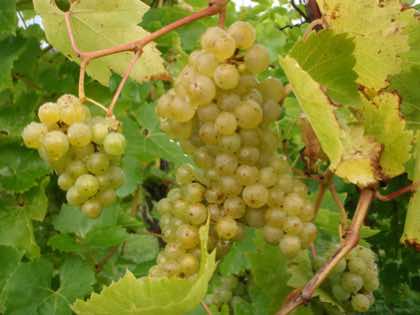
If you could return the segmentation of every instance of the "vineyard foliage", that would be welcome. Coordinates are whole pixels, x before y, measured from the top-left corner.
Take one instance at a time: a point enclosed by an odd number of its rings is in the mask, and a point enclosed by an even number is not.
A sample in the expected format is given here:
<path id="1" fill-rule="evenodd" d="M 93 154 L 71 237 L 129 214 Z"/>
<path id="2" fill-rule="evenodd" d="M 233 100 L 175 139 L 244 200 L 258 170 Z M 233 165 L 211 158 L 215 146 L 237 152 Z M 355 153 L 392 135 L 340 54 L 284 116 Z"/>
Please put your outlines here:
<path id="1" fill-rule="evenodd" d="M 185 163 L 194 164 L 193 158 L 185 153 L 178 142 L 161 130 L 159 117 L 155 111 L 159 98 L 169 91 L 194 50 L 200 49 L 200 38 L 207 29 L 218 24 L 218 15 L 196 20 L 161 36 L 144 47 L 117 102 L 113 113 L 126 140 L 126 148 L 120 164 L 125 176 L 124 183 L 116 191 L 117 198 L 94 219 L 87 217 L 79 208 L 67 202 L 66 193 L 59 188 L 57 173 L 32 149 L 25 147 L 21 134 L 26 125 L 38 119 L 38 107 L 47 102 L 54 102 L 65 94 L 78 95 L 80 59 L 70 43 L 64 12 L 70 10 L 70 21 L 77 46 L 83 51 L 101 50 L 143 38 L 171 23 L 209 6 L 206 0 L 161 1 L 113 0 L 92 1 L 0 0 L 0 314 L 9 315 L 144 315 L 148 314 L 189 315 L 275 315 L 292 291 L 304 287 L 343 240 L 344 230 L 350 226 L 361 192 L 371 188 L 379 197 L 372 201 L 360 232 L 360 246 L 342 261 L 342 269 L 316 289 L 310 302 L 294 311 L 296 315 L 359 314 L 357 305 L 372 304 L 366 314 L 420 314 L 420 192 L 414 189 L 389 201 L 380 198 L 420 181 L 420 7 L 410 0 L 329 0 L 307 1 L 317 5 L 322 18 L 312 22 L 303 2 L 296 6 L 297 1 L 255 1 L 254 6 L 237 6 L 229 1 L 226 7 L 226 26 L 239 20 L 248 22 L 256 29 L 256 41 L 267 48 L 270 66 L 257 76 L 260 81 L 272 77 L 281 80 L 289 94 L 282 101 L 280 118 L 266 128 L 277 137 L 276 152 L 287 158 L 295 176 L 308 186 L 308 199 L 319 206 L 314 222 L 319 232 L 312 248 L 301 251 L 292 259 L 265 240 L 264 228 L 244 226 L 241 237 L 233 242 L 223 255 L 208 248 L 215 224 L 209 219 L 199 228 L 200 267 L 193 277 L 150 277 L 149 270 L 159 263 L 159 254 L 165 246 L 159 223 L 162 216 L 156 206 L 176 185 L 176 170 Z M 101 104 L 109 105 L 132 58 L 130 51 L 92 60 L 86 67 L 85 92 L 87 97 Z M 339 299 L 336 282 L 357 269 L 351 259 L 358 256 L 373 271 L 351 295 Z M 86 102 L 92 115 L 104 115 L 102 109 L 91 102 Z M 244 61 L 235 54 L 232 63 Z M 325 187 L 322 200 L 318 198 Z"/>

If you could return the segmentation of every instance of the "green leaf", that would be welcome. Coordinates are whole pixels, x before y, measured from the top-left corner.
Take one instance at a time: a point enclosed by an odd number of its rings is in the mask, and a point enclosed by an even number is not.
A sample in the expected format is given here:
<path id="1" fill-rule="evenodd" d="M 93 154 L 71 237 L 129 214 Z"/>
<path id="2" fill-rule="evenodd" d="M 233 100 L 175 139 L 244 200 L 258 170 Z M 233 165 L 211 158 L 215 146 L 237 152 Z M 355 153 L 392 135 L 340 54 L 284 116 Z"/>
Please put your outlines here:
<path id="1" fill-rule="evenodd" d="M 16 249 L 11 247 L 5 246 L 0 246 L 0 267 L 1 265 L 0 272 L 0 313 L 4 314 L 5 309 L 5 305 L 4 305 L 7 292 L 7 287 L 10 280 L 13 276 L 17 269 L 20 261 L 22 257 L 22 253 Z"/>
<path id="2" fill-rule="evenodd" d="M 91 267 L 79 258 L 75 257 L 69 257 L 64 262 L 59 271 L 60 285 L 56 291 L 50 291 L 50 294 L 39 307 L 39 315 L 46 315 L 57 314 L 62 315 L 71 315 L 72 313 L 70 306 L 77 298 L 83 297 L 92 291 L 92 286 L 96 283 L 95 274 Z"/>
<path id="3" fill-rule="evenodd" d="M 313 276 L 312 265 L 307 251 L 302 251 L 293 261 L 288 268 L 288 271 L 290 275 L 290 279 L 288 280 L 287 285 L 293 288 L 302 288 Z"/>
<path id="4" fill-rule="evenodd" d="M 318 3 L 328 25 L 332 30 L 338 34 L 346 33 L 354 40 L 355 46 L 354 55 L 356 59 L 356 63 L 354 69 L 359 76 L 358 83 L 371 89 L 379 90 L 389 85 L 388 77 L 400 72 L 402 60 L 401 55 L 409 49 L 408 44 L 408 39 L 404 32 L 404 28 L 407 24 L 401 16 L 402 7 L 399 0 L 389 0 L 385 2 L 379 1 L 353 0 L 320 0 Z"/>
<path id="5" fill-rule="evenodd" d="M 208 283 L 216 267 L 215 256 L 215 252 L 208 254 L 207 249 L 207 244 L 209 224 L 200 228 L 201 252 L 201 258 L 200 271 L 195 279 L 165 278 L 155 278 L 145 277 L 137 279 L 129 272 L 121 279 L 107 287 L 99 294 L 94 293 L 88 301 L 77 300 L 72 307 L 75 312 L 79 315 L 112 315 L 116 314 L 127 315 L 182 315 L 194 309 L 200 302 L 206 293 L 207 289 Z"/>
<path id="6" fill-rule="evenodd" d="M 47 211 L 47 198 L 45 194 L 45 187 L 48 182 L 48 177 L 38 187 L 34 187 L 23 195 L 10 195 L 0 194 L 0 244 L 13 246 L 19 249 L 25 250 L 30 256 L 38 256 L 40 251 L 34 236 L 33 229 L 32 220 L 42 221 Z"/>
<path id="7" fill-rule="evenodd" d="M 402 243 L 416 248 L 420 248 L 420 191 L 418 188 L 411 198 L 409 203 L 405 221 L 404 230 L 401 239 Z M 416 146 L 415 153 L 416 162 L 414 174 L 414 182 L 420 181 L 420 133 L 419 130 L 416 134 Z"/>
<path id="8" fill-rule="evenodd" d="M 124 251 L 122 257 L 131 261 L 138 264 L 152 260 L 156 258 L 159 252 L 159 244 L 157 238 L 150 235 L 140 235 L 134 234 L 136 235 L 130 235 L 126 242 L 124 246 Z"/>
<path id="9" fill-rule="evenodd" d="M 2 38 L 8 35 L 14 35 L 16 30 L 17 21 L 16 4 L 16 0 L 2 0 L 0 3 L 0 23 L 1 27 L 0 32 L 0 38 Z"/>
<path id="10" fill-rule="evenodd" d="M 300 64 L 301 68 L 305 71 L 317 82 L 326 87 L 328 95 L 335 103 L 353 105 L 358 104 L 360 100 L 358 91 L 358 87 L 356 83 L 357 75 L 353 70 L 355 63 L 355 59 L 352 54 L 354 50 L 354 42 L 345 34 L 335 34 L 330 30 L 324 30 L 319 32 L 313 32 L 306 38 L 297 42 L 289 54 L 292 57 Z"/>
<path id="11" fill-rule="evenodd" d="M 0 145 L 0 189 L 1 189 L 11 192 L 24 192 L 37 185 L 40 178 L 41 178 L 48 174 L 49 170 L 45 162 L 40 159 L 37 151 L 23 148 L 19 145 L 15 143 L 6 144 Z"/>
<path id="12" fill-rule="evenodd" d="M 122 44 L 145 37 L 149 33 L 137 25 L 141 20 L 144 14 L 148 10 L 148 6 L 141 1 L 131 0 L 105 0 L 100 2 L 82 1 L 75 2 L 71 9 L 71 22 L 76 43 L 81 50 L 88 51 L 103 49 Z M 57 7 L 55 3 L 48 0 L 34 0 L 34 6 L 37 13 L 42 17 L 48 41 L 65 55 L 75 62 L 79 61 L 71 47 L 64 20 L 64 13 Z M 93 60 L 87 68 L 87 73 L 104 85 L 108 85 L 112 70 L 122 76 L 133 56 L 129 52 L 115 55 Z M 166 74 L 160 54 L 153 43 L 149 43 L 143 50 L 142 56 L 134 67 L 130 77 L 140 82 L 149 80 L 153 77 L 165 76 Z"/>
<path id="13" fill-rule="evenodd" d="M 17 59 L 24 48 L 24 43 L 21 38 L 8 37 L 0 41 L 0 90 L 11 87 L 12 85 L 12 80 L 11 73 L 13 66 L 14 61 Z"/>
<path id="14" fill-rule="evenodd" d="M 83 245 L 93 248 L 104 248 L 119 245 L 128 238 L 128 234 L 124 228 L 118 226 L 114 226 L 100 227 L 96 226 L 91 230 L 89 231 L 83 241 Z"/>
<path id="15" fill-rule="evenodd" d="M 331 168 L 334 169 L 340 160 L 343 153 L 343 146 L 340 137 L 340 127 L 335 116 L 334 109 L 328 98 L 324 93 L 321 86 L 306 72 L 302 68 L 296 60 L 288 56 L 279 60 L 286 74 L 302 109 L 306 115 L 314 130 L 319 140 L 323 150 L 329 158 L 331 163 Z"/>
<path id="16" fill-rule="evenodd" d="M 21 263 L 9 279 L 5 292 L 5 315 L 19 315 L 38 314 L 38 307 L 50 294 L 50 284 L 53 270 L 50 262 L 43 258 L 41 259 L 27 263 Z"/>
<path id="17" fill-rule="evenodd" d="M 81 249 L 80 243 L 79 245 L 70 234 L 66 234 L 62 233 L 64 234 L 57 234 L 53 236 L 49 239 L 47 244 L 54 249 L 62 252 L 75 253 L 80 253 Z"/>
<path id="18" fill-rule="evenodd" d="M 386 178 L 394 177 L 403 173 L 405 169 L 405 163 L 409 160 L 413 135 L 411 131 L 406 130 L 406 125 L 404 120 L 400 115 L 399 109 L 400 107 L 400 99 L 398 95 L 384 92 L 374 97 L 370 102 L 365 99 L 362 106 L 363 118 L 366 134 L 373 136 L 376 141 L 382 144 L 383 148 L 380 159 L 381 171 Z"/>

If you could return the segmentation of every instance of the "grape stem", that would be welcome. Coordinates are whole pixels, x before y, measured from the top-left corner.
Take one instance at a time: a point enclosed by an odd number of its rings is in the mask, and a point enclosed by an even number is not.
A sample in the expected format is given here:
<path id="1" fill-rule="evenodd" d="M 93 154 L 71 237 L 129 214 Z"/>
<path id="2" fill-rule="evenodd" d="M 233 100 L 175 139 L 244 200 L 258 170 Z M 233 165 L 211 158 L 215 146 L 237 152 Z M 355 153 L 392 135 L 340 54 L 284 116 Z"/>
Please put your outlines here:
<path id="1" fill-rule="evenodd" d="M 201 306 L 202 306 L 207 315 L 213 315 L 210 309 L 206 303 L 202 302 L 201 301 Z"/>
<path id="2" fill-rule="evenodd" d="M 316 290 L 328 276 L 335 266 L 358 244 L 360 237 L 360 230 L 362 226 L 370 205 L 375 196 L 375 192 L 367 187 L 361 191 L 357 207 L 350 227 L 346 232 L 345 238 L 339 248 L 335 253 L 318 271 L 313 277 L 301 290 L 295 291 L 287 297 L 285 302 L 281 308 L 275 315 L 285 315 L 289 314 L 299 306 L 309 303 L 309 302 Z"/>
<path id="3" fill-rule="evenodd" d="M 404 187 L 403 187 L 396 191 L 386 195 L 382 195 L 379 191 L 377 191 L 375 196 L 378 200 L 386 202 L 391 201 L 402 195 L 406 193 L 415 192 L 419 187 L 420 189 L 420 182 L 416 182 Z"/>
<path id="4" fill-rule="evenodd" d="M 348 217 L 347 212 L 344 205 L 340 199 L 338 194 L 334 183 L 330 181 L 329 187 L 328 187 L 334 201 L 336 203 L 340 210 L 340 216 L 339 235 L 341 240 L 343 238 L 342 231 L 345 231 L 347 228 L 347 223 Z"/>
<path id="5" fill-rule="evenodd" d="M 126 43 L 103 49 L 92 51 L 82 51 L 78 46 L 75 39 L 71 21 L 71 9 L 74 3 L 71 4 L 70 10 L 64 13 L 64 16 L 67 33 L 73 51 L 80 60 L 80 68 L 78 92 L 79 92 L 79 98 L 83 103 L 86 99 L 84 85 L 86 72 L 86 68 L 90 62 L 95 59 L 123 52 L 134 52 L 134 56 L 129 64 L 119 85 L 115 92 L 108 110 L 108 116 L 113 116 L 113 110 L 120 94 L 136 62 L 138 61 L 145 46 L 160 37 L 178 28 L 202 18 L 214 15 L 219 14 L 219 25 L 224 26 L 227 0 L 209 0 L 209 5 L 208 7 L 176 21 L 140 39 Z"/>

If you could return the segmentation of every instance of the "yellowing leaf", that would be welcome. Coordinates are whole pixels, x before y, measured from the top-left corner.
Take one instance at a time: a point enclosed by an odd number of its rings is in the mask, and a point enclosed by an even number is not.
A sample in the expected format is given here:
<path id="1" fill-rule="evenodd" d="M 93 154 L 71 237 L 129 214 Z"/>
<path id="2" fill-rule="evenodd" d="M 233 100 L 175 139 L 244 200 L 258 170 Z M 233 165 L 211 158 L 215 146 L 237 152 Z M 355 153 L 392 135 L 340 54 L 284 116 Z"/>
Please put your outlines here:
<path id="1" fill-rule="evenodd" d="M 411 198 L 409 204 L 406 216 L 406 219 L 403 234 L 400 242 L 414 247 L 420 250 L 420 189 L 418 189 Z M 414 180 L 416 182 L 420 182 L 420 132 L 417 132 L 416 137 L 416 152 L 415 150 L 416 160 Z"/>
<path id="2" fill-rule="evenodd" d="M 343 132 L 342 137 L 344 148 L 344 153 L 340 162 L 336 170 L 336 174 L 341 177 L 359 186 L 364 187 L 375 183 L 378 178 L 378 162 L 381 150 L 381 145 L 377 143 L 370 137 L 364 136 L 364 131 L 362 127 L 353 127 Z"/>
<path id="3" fill-rule="evenodd" d="M 330 160 L 333 170 L 340 160 L 343 153 L 343 147 L 340 138 L 340 127 L 334 113 L 334 108 L 325 94 L 319 83 L 316 82 L 308 73 L 303 70 L 297 61 L 289 56 L 287 56 L 279 60 L 286 74 L 302 109 L 305 113 L 319 140 L 323 150 Z"/>
<path id="4" fill-rule="evenodd" d="M 89 51 L 107 48 L 142 38 L 149 33 L 137 25 L 148 9 L 147 5 L 137 0 L 111 0 L 91 1 L 81 0 L 75 2 L 71 9 L 71 21 L 76 42 L 82 51 Z M 41 15 L 48 41 L 65 55 L 74 61 L 79 62 L 79 60 L 72 50 L 67 34 L 63 12 L 56 6 L 54 1 L 48 0 L 34 0 L 34 6 L 37 13 Z M 93 60 L 87 68 L 87 73 L 104 85 L 108 85 L 111 71 L 121 74 L 126 70 L 128 64 L 132 57 L 132 53 L 126 52 Z M 167 74 L 160 53 L 152 42 L 144 48 L 142 56 L 131 73 L 131 77 L 139 82 Z"/>
<path id="5" fill-rule="evenodd" d="M 410 156 L 411 144 L 413 133 L 406 129 L 406 124 L 399 111 L 400 107 L 400 99 L 398 95 L 390 93 L 383 92 L 369 101 L 365 98 L 361 109 L 363 114 L 363 122 L 365 127 L 366 133 L 374 137 L 377 141 L 383 145 L 383 151 L 380 158 L 380 164 L 384 177 L 393 177 L 402 174 L 405 169 L 404 164 L 409 160 Z"/>
<path id="6" fill-rule="evenodd" d="M 216 267 L 215 256 L 215 251 L 208 255 L 207 246 L 209 224 L 200 228 L 201 252 L 201 260 L 200 271 L 195 279 L 165 278 L 156 278 L 144 277 L 137 280 L 132 273 L 128 272 L 123 278 L 107 287 L 99 294 L 93 293 L 88 301 L 77 300 L 72 307 L 75 312 L 80 315 L 182 315 L 194 309 L 200 302 L 206 293 L 209 282 Z"/>
<path id="7" fill-rule="evenodd" d="M 347 33 L 354 39 L 355 45 L 355 50 L 356 64 L 354 69 L 359 75 L 358 83 L 374 90 L 380 90 L 388 85 L 387 77 L 401 72 L 401 54 L 408 51 L 408 36 L 403 32 L 407 22 L 401 17 L 401 4 L 399 0 L 389 0 L 385 1 L 369 0 L 319 0 L 318 3 L 329 27 L 337 33 Z"/>

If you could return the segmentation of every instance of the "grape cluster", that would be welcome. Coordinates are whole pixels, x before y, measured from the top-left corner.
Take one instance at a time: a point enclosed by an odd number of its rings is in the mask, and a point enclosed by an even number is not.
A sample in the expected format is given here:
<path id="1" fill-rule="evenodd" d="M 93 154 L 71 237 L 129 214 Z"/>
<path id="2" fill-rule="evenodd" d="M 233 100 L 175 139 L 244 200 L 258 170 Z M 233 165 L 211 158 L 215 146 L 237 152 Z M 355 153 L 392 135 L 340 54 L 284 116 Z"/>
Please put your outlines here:
<path id="1" fill-rule="evenodd" d="M 266 48 L 255 43 L 255 29 L 248 23 L 239 21 L 233 24 L 226 30 L 216 27 L 208 28 L 201 38 L 201 49 L 192 53 L 187 64 L 175 82 L 175 86 L 158 100 L 156 111 L 160 119 L 161 129 L 180 142 L 185 152 L 191 155 L 199 169 L 195 170 L 191 165 L 180 166 L 175 174 L 178 187 L 172 189 L 166 198 L 159 202 L 157 208 L 161 216 L 161 227 L 167 246 L 158 258 L 158 264 L 151 272 L 156 275 L 191 275 L 185 269 L 189 263 L 196 271 L 199 248 L 198 227 L 205 223 L 209 213 L 211 218 L 209 249 L 218 248 L 217 255 L 222 255 L 229 247 L 231 241 L 240 238 L 244 225 L 263 228 L 265 237 L 270 243 L 277 244 L 285 255 L 292 257 L 311 243 L 316 235 L 316 228 L 311 221 L 314 215 L 314 209 L 308 200 L 306 186 L 292 175 L 291 169 L 285 158 L 277 154 L 278 138 L 269 125 L 279 118 L 282 100 L 285 96 L 285 90 L 279 79 L 269 78 L 259 82 L 255 76 L 269 67 L 269 55 Z"/>
<path id="2" fill-rule="evenodd" d="M 232 302 L 237 294 L 241 292 L 241 284 L 239 280 L 236 276 L 226 276 L 216 275 L 212 280 L 210 285 L 211 287 L 203 302 L 209 306 L 215 306 L 218 310 L 224 305 Z"/>
<path id="3" fill-rule="evenodd" d="M 328 284 L 334 297 L 340 302 L 345 303 L 355 311 L 358 312 L 367 312 L 370 307 L 374 302 L 374 297 L 372 292 L 379 288 L 379 284 L 378 271 L 376 261 L 376 256 L 374 252 L 367 248 L 362 246 L 357 246 L 343 259 L 339 263 L 333 270 L 329 278 Z M 335 252 L 333 250 L 328 253 L 331 255 Z"/>
<path id="4" fill-rule="evenodd" d="M 114 119 L 97 116 L 92 117 L 89 109 L 81 104 L 76 96 L 66 94 L 60 97 L 56 103 L 48 102 L 39 107 L 38 114 L 39 122 L 32 122 L 25 127 L 22 133 L 23 141 L 27 147 L 37 149 L 40 155 L 58 174 L 58 186 L 66 192 L 66 198 L 69 204 L 81 207 L 82 212 L 92 219 L 100 215 L 102 208 L 113 203 L 116 198 L 115 189 L 122 185 L 124 178 L 123 170 L 118 166 L 125 149 L 126 141 L 123 135 L 118 132 L 118 124 Z"/>

